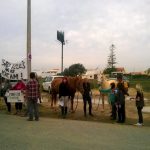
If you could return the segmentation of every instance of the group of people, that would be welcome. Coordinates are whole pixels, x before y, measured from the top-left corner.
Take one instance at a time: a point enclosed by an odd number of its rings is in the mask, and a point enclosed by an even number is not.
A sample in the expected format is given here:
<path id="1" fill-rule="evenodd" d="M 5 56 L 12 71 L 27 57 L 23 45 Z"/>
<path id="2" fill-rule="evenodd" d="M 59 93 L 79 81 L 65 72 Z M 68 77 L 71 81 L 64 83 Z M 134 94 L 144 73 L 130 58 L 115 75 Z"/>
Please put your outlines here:
<path id="1" fill-rule="evenodd" d="M 61 109 L 61 113 L 63 118 L 67 118 L 66 117 L 68 110 L 68 103 L 71 96 L 70 95 L 70 91 L 67 78 L 65 76 L 62 80 L 61 84 L 59 86 L 59 102 Z M 83 91 L 82 95 L 83 97 L 83 101 L 84 107 L 83 105 L 84 115 L 86 118 L 87 114 L 87 101 L 89 105 L 89 115 L 92 116 L 93 116 L 92 111 L 92 101 L 91 96 L 92 98 L 90 83 L 89 84 L 88 80 L 84 80 L 83 85 Z"/>
<path id="2" fill-rule="evenodd" d="M 8 94 L 9 90 L 21 90 L 23 93 L 24 91 L 26 87 L 26 86 L 23 80 L 19 80 L 14 86 L 12 86 L 9 80 L 5 79 L 5 83 L 4 81 L 1 85 L 1 95 L 4 99 L 5 103 L 6 104 L 8 113 L 11 113 L 11 104 L 12 103 L 8 102 L 8 97 L 7 99 L 9 92 Z M 23 106 L 22 102 L 17 102 L 15 103 L 15 107 L 16 111 L 15 114 L 17 114 L 21 113 L 22 109 L 22 104 Z"/>
<path id="3" fill-rule="evenodd" d="M 7 92 L 10 90 L 21 90 L 25 95 L 25 100 L 27 108 L 26 114 L 28 114 L 28 121 L 33 121 L 33 117 L 37 122 L 39 119 L 38 100 L 38 98 L 41 103 L 40 85 L 34 72 L 30 72 L 30 79 L 26 84 L 21 80 L 14 86 L 12 87 L 9 81 L 10 80 L 6 80 L 5 84 L 3 85 L 1 90 L 7 107 L 8 112 L 11 112 L 11 103 L 7 101 Z M 111 119 L 114 120 L 118 119 L 117 120 L 118 123 L 124 123 L 126 119 L 125 108 L 125 95 L 129 95 L 128 92 L 128 88 L 125 84 L 123 80 L 121 75 L 118 75 L 117 79 L 118 81 L 116 86 L 115 83 L 111 83 L 111 88 L 107 90 L 109 91 L 108 98 L 111 105 Z M 61 114 L 63 118 L 66 118 L 68 111 L 68 104 L 70 97 L 70 91 L 68 81 L 66 77 L 63 77 L 61 82 L 59 86 L 59 102 L 61 109 Z M 83 107 L 84 115 L 86 118 L 87 114 L 87 102 L 89 105 L 89 115 L 93 117 L 92 108 L 92 96 L 90 84 L 88 80 L 84 80 L 83 85 L 83 94 L 82 92 L 83 100 Z M 142 109 L 144 105 L 144 98 L 141 85 L 137 85 L 136 87 L 137 91 L 136 98 L 135 96 L 137 111 L 138 109 L 138 115 L 139 117 L 138 122 L 136 125 L 142 126 L 143 122 Z M 15 114 L 19 113 L 22 109 L 22 103 L 20 102 L 16 102 L 18 103 L 15 103 L 16 112 Z"/>
<path id="4" fill-rule="evenodd" d="M 10 91 L 8 90 L 21 90 L 21 92 L 23 92 L 25 96 L 24 95 L 26 106 L 26 111 L 24 115 L 28 115 L 29 118 L 26 120 L 31 121 L 32 121 L 35 116 L 35 120 L 38 121 L 39 119 L 38 102 L 38 98 L 41 102 L 40 85 L 36 77 L 36 74 L 33 72 L 31 72 L 30 75 L 30 80 L 25 84 L 26 83 L 22 80 L 19 80 L 12 88 L 12 86 L 9 80 L 5 80 L 4 85 L 1 86 L 1 96 L 3 96 L 6 104 L 8 113 L 12 112 L 11 111 L 11 104 L 12 103 L 8 102 L 7 95 L 8 97 L 7 93 Z M 16 110 L 15 114 L 19 114 L 17 113 L 21 112 L 23 103 L 21 102 L 16 102 L 15 105 Z"/>
<path id="5" fill-rule="evenodd" d="M 108 89 L 107 88 L 108 95 L 108 99 L 111 106 L 111 120 L 117 120 L 118 123 L 124 123 L 126 119 L 125 106 L 125 95 L 129 96 L 128 91 L 128 85 L 123 81 L 122 77 L 123 76 L 119 74 L 117 77 L 117 85 L 114 84 L 116 83 L 111 83 L 110 86 L 112 88 Z M 135 98 L 134 98 L 136 102 L 136 106 L 138 111 L 138 122 L 134 125 L 142 126 L 143 124 L 143 119 L 142 110 L 144 106 L 144 98 L 142 88 L 143 87 L 139 84 L 137 84 L 136 87 L 137 92 Z M 100 90 L 100 92 L 103 92 L 103 90 Z M 106 93 L 106 90 L 105 91 Z"/>

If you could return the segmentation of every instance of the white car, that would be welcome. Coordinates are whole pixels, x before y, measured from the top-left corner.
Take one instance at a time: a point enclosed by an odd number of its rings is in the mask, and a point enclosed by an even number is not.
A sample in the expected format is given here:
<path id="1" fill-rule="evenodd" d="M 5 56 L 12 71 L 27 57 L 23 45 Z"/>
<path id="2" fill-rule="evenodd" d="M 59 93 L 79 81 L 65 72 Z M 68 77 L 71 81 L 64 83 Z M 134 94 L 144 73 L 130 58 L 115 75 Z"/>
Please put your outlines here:
<path id="1" fill-rule="evenodd" d="M 51 90 L 51 84 L 54 79 L 59 78 L 63 78 L 63 76 L 48 76 L 44 79 L 46 80 L 42 83 L 42 87 L 44 91 L 48 91 L 50 94 Z"/>

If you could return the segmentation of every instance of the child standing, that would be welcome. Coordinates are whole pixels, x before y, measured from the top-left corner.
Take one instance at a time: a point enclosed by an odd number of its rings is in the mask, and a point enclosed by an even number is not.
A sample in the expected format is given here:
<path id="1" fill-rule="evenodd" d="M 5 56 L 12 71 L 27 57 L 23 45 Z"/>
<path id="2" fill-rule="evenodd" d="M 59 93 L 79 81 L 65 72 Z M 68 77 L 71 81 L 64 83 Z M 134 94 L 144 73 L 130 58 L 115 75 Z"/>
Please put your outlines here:
<path id="1" fill-rule="evenodd" d="M 111 106 L 110 110 L 111 108 L 111 120 L 116 120 L 117 115 L 116 102 L 116 90 L 115 83 L 114 82 L 110 84 L 110 88 L 106 89 L 99 89 L 100 93 L 104 93 L 108 95 L 108 101 Z"/>
<path id="2" fill-rule="evenodd" d="M 137 83 L 136 88 L 137 91 L 135 101 L 136 99 L 136 105 L 138 113 L 138 123 L 134 125 L 141 126 L 143 125 L 143 119 L 142 110 L 144 106 L 144 97 L 142 87 L 139 83 L 138 85 Z"/>
<path id="3" fill-rule="evenodd" d="M 116 120 L 117 113 L 116 104 L 116 94 L 115 87 L 115 83 L 111 83 L 111 91 L 109 95 L 109 100 L 111 104 L 112 109 L 112 113 L 111 118 L 112 116 L 111 120 Z"/>

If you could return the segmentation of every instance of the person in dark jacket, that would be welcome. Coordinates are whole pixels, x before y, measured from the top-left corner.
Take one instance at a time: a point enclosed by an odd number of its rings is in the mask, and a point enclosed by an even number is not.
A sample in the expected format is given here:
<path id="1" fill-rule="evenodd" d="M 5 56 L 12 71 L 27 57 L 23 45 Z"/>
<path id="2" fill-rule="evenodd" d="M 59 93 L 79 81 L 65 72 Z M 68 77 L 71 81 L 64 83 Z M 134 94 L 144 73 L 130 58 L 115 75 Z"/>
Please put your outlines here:
<path id="1" fill-rule="evenodd" d="M 2 91 L 3 94 L 2 94 L 6 104 L 8 112 L 10 113 L 11 111 L 11 103 L 7 101 L 7 94 L 5 93 L 9 92 L 9 91 L 12 87 L 10 81 L 6 79 L 4 85 L 2 89 L 3 93 Z"/>
<path id="2" fill-rule="evenodd" d="M 86 79 L 84 83 L 83 84 L 83 97 L 84 109 L 83 107 L 84 111 L 84 114 L 85 118 L 87 114 L 86 107 L 88 101 L 89 107 L 89 115 L 92 116 L 93 116 L 92 111 L 92 105 L 91 94 L 92 96 L 90 84 L 87 79 Z"/>
<path id="3" fill-rule="evenodd" d="M 136 99 L 136 105 L 138 113 L 138 123 L 134 125 L 141 126 L 143 125 L 143 119 L 142 110 L 144 106 L 144 97 L 142 87 L 139 83 L 138 85 L 137 83 L 136 88 L 137 91 L 135 101 Z"/>
<path id="4" fill-rule="evenodd" d="M 61 102 L 61 109 L 62 117 L 65 118 L 66 118 L 67 113 L 68 109 L 67 105 L 68 107 L 69 96 L 70 96 L 69 92 L 70 94 L 69 88 L 68 81 L 66 77 L 65 76 L 62 80 L 62 81 L 59 86 L 59 98 Z"/>
<path id="5" fill-rule="evenodd" d="M 122 79 L 122 75 L 120 74 L 118 74 L 117 79 L 118 80 L 117 87 L 116 100 L 118 115 L 118 121 L 116 122 L 120 123 L 124 123 L 126 118 L 125 113 L 125 95 L 129 95 L 127 91 L 128 88 L 124 81 Z"/>

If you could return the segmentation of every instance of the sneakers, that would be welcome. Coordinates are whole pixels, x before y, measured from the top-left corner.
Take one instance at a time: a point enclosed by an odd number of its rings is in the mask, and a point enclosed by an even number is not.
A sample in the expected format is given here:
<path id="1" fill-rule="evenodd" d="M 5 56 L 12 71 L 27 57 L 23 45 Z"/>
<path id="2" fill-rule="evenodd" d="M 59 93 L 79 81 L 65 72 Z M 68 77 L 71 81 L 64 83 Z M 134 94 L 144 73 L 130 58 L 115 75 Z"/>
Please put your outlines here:
<path id="1" fill-rule="evenodd" d="M 133 125 L 137 126 L 143 126 L 145 124 L 141 123 L 137 123 Z"/>

